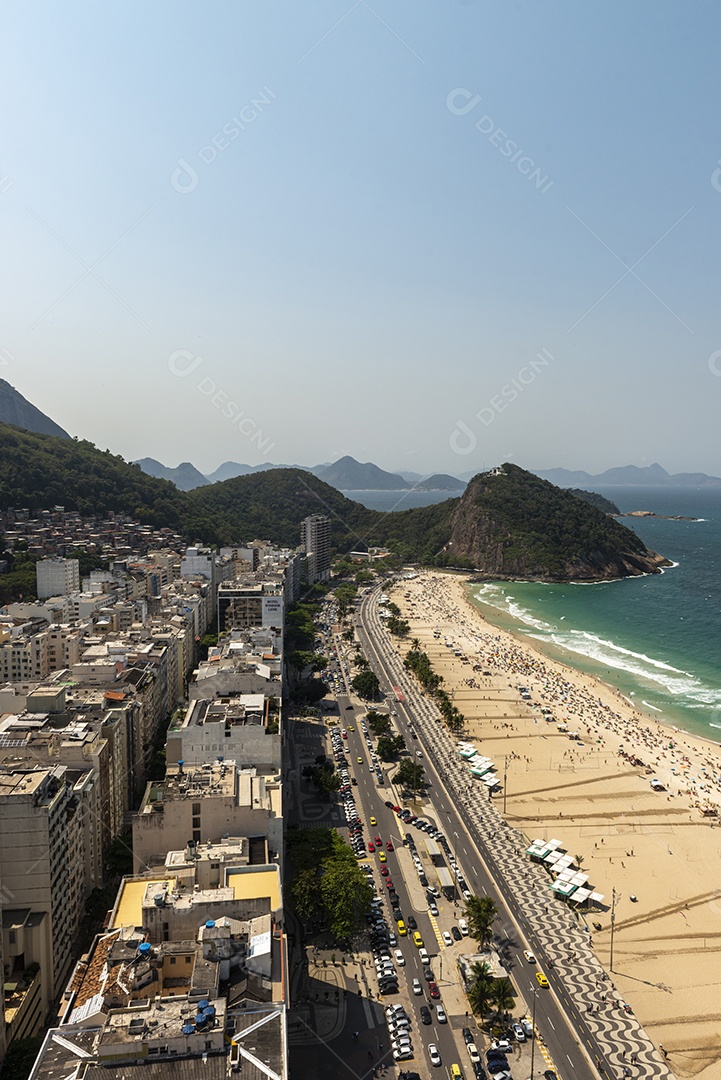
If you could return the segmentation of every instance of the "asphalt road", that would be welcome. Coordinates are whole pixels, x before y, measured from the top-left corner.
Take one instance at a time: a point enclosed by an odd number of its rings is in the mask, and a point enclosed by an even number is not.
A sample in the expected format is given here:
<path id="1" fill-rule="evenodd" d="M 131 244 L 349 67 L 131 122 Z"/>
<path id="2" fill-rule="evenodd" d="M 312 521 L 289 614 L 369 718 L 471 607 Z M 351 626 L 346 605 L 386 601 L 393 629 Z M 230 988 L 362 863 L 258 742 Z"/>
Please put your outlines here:
<path id="1" fill-rule="evenodd" d="M 540 944 L 529 930 L 517 898 L 497 870 L 480 834 L 477 823 L 466 818 L 461 801 L 449 795 L 435 768 L 431 746 L 424 739 L 424 714 L 428 709 L 419 692 L 417 696 L 406 695 L 405 703 L 394 703 L 397 725 L 408 746 L 422 744 L 427 777 L 431 782 L 431 798 L 436 813 L 423 815 L 434 818 L 448 839 L 473 893 L 493 898 L 501 913 L 497 924 L 503 935 L 502 953 L 514 981 L 526 999 L 529 1016 L 535 1007 L 535 1021 L 561 1076 L 574 1076 L 586 1080 L 597 1080 L 597 1074 L 580 1048 L 581 1038 L 585 1039 L 587 1053 L 593 1059 L 600 1056 L 564 986 L 557 981 L 546 964 Z M 374 595 L 363 599 L 356 628 L 366 656 L 387 693 L 395 683 L 389 668 L 389 658 L 397 655 L 384 638 L 372 607 Z M 385 829 L 392 828 L 388 815 L 397 823 L 395 815 L 383 806 L 382 787 L 371 791 L 370 774 L 366 769 L 366 781 L 362 789 L 364 805 L 381 805 L 384 815 L 376 814 Z M 536 969 L 546 971 L 553 989 L 540 989 L 535 978 Z M 521 950 L 531 948 L 539 962 L 537 969 L 524 961 Z M 425 940 L 435 941 L 426 918 L 422 932 Z M 448 1035 L 444 1031 L 437 1040 L 447 1045 Z M 418 738 L 414 740 L 408 730 L 411 722 Z M 542 1060 L 537 1056 L 537 1070 L 542 1073 Z M 468 1073 L 467 1062 L 460 1058 L 461 1067 Z M 341 706 L 341 720 L 346 714 Z"/>

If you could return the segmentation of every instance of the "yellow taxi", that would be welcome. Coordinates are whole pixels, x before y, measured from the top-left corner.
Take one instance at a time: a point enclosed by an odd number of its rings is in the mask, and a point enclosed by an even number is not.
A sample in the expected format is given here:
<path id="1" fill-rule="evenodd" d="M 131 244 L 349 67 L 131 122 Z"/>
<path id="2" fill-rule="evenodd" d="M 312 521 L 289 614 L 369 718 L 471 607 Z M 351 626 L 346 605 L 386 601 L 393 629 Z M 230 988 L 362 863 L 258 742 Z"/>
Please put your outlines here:
<path id="1" fill-rule="evenodd" d="M 376 826 L 377 824 L 377 820 L 374 816 L 370 816 L 369 820 L 369 824 L 372 826 Z"/>
<path id="2" fill-rule="evenodd" d="M 381 863 L 385 863 L 387 861 L 385 852 L 381 851 L 379 854 L 379 860 Z"/>
<path id="3" fill-rule="evenodd" d="M 397 924 L 397 928 L 399 936 L 407 936 L 407 929 L 404 920 L 398 920 Z"/>
<path id="4" fill-rule="evenodd" d="M 414 945 L 418 948 L 423 948 L 423 940 L 420 932 L 416 931 L 413 934 L 413 941 Z"/>
<path id="5" fill-rule="evenodd" d="M 536 971 L 535 976 L 538 983 L 541 987 L 548 988 L 549 984 L 547 977 L 540 971 Z"/>

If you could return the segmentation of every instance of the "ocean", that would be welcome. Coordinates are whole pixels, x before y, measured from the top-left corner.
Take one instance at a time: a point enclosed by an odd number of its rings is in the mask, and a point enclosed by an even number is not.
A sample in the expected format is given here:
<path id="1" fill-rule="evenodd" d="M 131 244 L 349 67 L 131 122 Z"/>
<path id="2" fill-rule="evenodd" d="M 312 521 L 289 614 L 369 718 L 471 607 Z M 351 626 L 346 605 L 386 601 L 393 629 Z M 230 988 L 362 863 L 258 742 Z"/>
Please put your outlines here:
<path id="1" fill-rule="evenodd" d="M 619 519 L 634 530 L 648 546 L 676 563 L 662 574 L 591 585 L 563 585 L 514 582 L 484 583 L 470 591 L 488 621 L 529 639 L 547 656 L 599 677 L 615 687 L 645 714 L 721 743 L 721 489 L 626 488 L 602 489 L 623 510 L 651 510 L 658 514 L 681 515 L 702 519 L 697 521 L 626 518 Z"/>

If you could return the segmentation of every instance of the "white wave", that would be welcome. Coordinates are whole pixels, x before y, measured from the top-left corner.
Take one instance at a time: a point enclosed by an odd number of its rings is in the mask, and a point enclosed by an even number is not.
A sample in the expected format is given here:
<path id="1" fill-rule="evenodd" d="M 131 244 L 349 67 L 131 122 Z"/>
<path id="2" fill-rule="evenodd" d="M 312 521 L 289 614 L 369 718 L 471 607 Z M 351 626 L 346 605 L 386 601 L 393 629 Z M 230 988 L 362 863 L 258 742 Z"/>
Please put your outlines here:
<path id="1" fill-rule="evenodd" d="M 693 703 L 708 707 L 721 706 L 721 689 L 708 686 L 692 675 L 660 662 L 645 663 L 645 656 L 620 647 L 611 647 L 602 639 L 586 633 L 572 632 L 565 634 L 556 632 L 546 636 L 530 632 L 529 636 L 539 641 L 551 642 L 559 648 L 585 656 L 602 666 L 634 675 L 649 688 L 669 694 L 674 698 L 684 697 L 684 709 Z"/>
<path id="2" fill-rule="evenodd" d="M 652 709 L 654 711 L 660 712 L 664 711 L 660 709 L 648 702 L 642 699 L 642 704 L 648 708 Z"/>

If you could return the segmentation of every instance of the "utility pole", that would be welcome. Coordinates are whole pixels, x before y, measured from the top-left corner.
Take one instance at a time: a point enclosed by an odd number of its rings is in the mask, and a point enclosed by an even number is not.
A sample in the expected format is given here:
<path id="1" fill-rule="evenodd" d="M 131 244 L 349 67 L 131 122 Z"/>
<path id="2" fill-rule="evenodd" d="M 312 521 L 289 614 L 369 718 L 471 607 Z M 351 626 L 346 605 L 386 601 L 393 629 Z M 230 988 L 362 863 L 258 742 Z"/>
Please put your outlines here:
<path id="1" fill-rule="evenodd" d="M 508 759 L 507 754 L 504 758 L 504 773 L 503 796 L 503 809 L 504 815 L 506 811 L 507 793 L 507 769 Z"/>
<path id="2" fill-rule="evenodd" d="M 613 959 L 614 939 L 615 917 L 615 907 L 616 897 L 615 888 L 612 888 L 612 902 L 610 922 L 611 923 L 610 930 L 610 972 L 613 973 Z"/>

